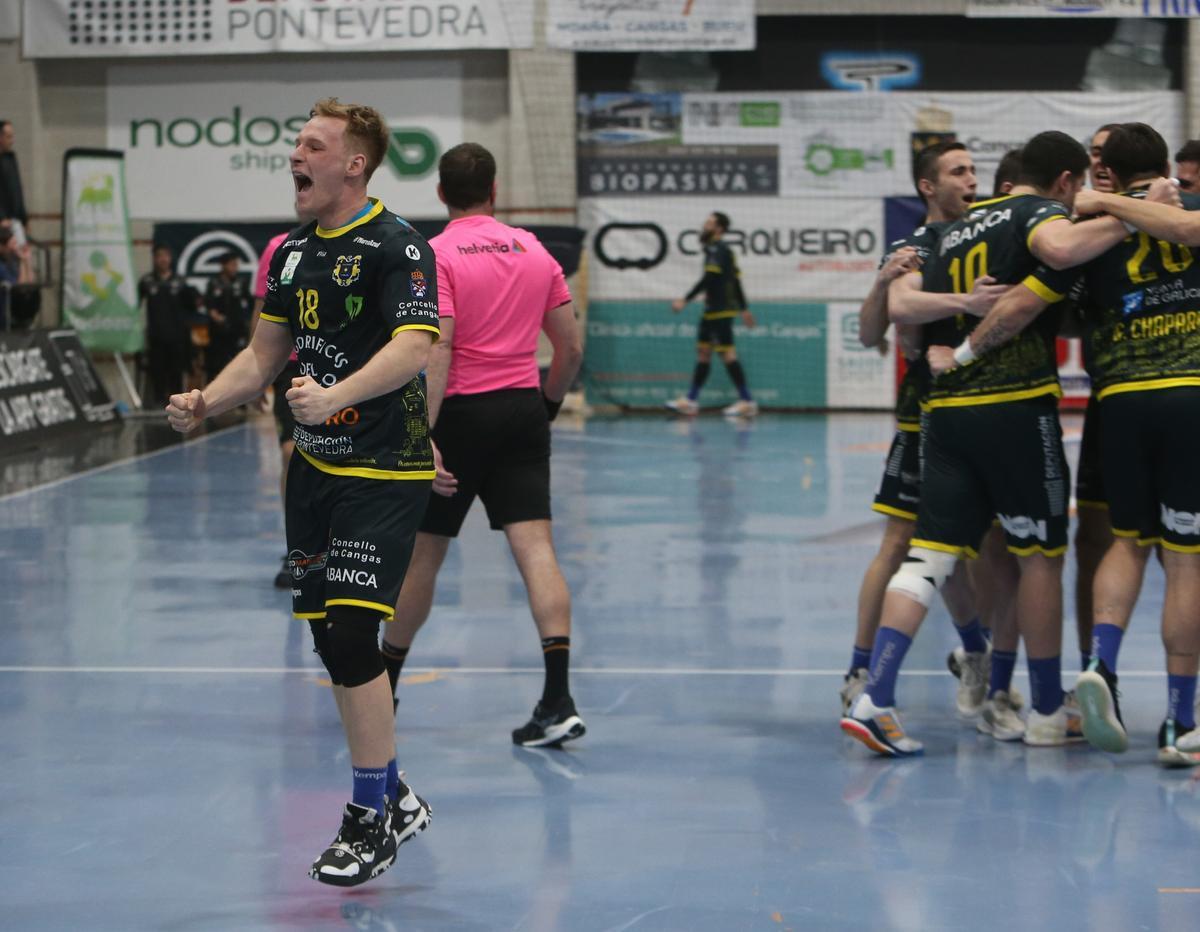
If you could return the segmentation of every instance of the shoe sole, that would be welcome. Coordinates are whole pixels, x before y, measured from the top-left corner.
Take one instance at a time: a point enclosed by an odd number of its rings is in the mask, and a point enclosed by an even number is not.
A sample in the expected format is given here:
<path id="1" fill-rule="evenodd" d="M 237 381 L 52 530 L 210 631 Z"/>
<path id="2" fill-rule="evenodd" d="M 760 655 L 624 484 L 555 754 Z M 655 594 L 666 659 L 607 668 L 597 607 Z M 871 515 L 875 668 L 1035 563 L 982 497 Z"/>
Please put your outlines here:
<path id="1" fill-rule="evenodd" d="M 394 864 L 396 857 L 395 849 L 391 857 L 373 866 L 370 872 L 365 875 L 349 877 L 321 874 L 311 868 L 308 875 L 313 879 L 324 884 L 339 887 L 351 887 L 363 884 L 377 877 L 388 870 Z"/>
<path id="2" fill-rule="evenodd" d="M 923 750 L 908 752 L 902 751 L 878 739 L 869 728 L 854 718 L 843 718 L 840 723 L 841 730 L 857 740 L 871 750 L 883 756 L 896 758 L 922 756 Z"/>
<path id="3" fill-rule="evenodd" d="M 977 731 L 1001 742 L 1014 742 L 1023 741 L 1025 734 L 1025 730 L 1017 731 L 1002 731 L 989 724 L 984 716 L 976 724 Z"/>
<path id="4" fill-rule="evenodd" d="M 1185 752 L 1173 747 L 1159 748 L 1157 755 L 1158 764 L 1166 768 L 1173 769 L 1188 768 L 1200 766 L 1200 753 L 1192 752 Z"/>
<path id="5" fill-rule="evenodd" d="M 1128 748 L 1128 736 L 1123 726 L 1114 714 L 1112 697 L 1104 677 L 1095 672 L 1086 671 L 1080 674 L 1075 688 L 1076 700 L 1080 708 L 1083 735 L 1091 746 L 1110 753 L 1122 753 Z"/>
<path id="6" fill-rule="evenodd" d="M 543 747 L 559 745 L 567 741 L 579 738 L 586 734 L 586 727 L 582 719 L 576 715 L 569 717 L 563 722 L 548 729 L 543 737 L 516 743 L 522 747 Z"/>

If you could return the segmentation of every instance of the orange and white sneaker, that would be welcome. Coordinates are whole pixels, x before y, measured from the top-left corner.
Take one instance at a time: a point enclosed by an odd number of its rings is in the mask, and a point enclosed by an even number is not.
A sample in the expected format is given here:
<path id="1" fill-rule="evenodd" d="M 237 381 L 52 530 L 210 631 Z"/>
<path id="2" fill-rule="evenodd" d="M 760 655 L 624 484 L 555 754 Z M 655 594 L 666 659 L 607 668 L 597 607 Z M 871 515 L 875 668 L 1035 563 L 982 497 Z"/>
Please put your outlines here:
<path id="1" fill-rule="evenodd" d="M 840 726 L 842 730 L 862 743 L 877 754 L 889 757 L 909 757 L 923 754 L 923 744 L 906 736 L 895 707 L 879 708 L 873 703 L 869 694 L 864 692 L 857 700 L 849 712 L 841 719 Z"/>
<path id="2" fill-rule="evenodd" d="M 679 398 L 668 401 L 664 403 L 665 407 L 678 414 L 689 416 L 696 416 L 699 412 L 699 407 L 698 402 L 684 396 Z"/>

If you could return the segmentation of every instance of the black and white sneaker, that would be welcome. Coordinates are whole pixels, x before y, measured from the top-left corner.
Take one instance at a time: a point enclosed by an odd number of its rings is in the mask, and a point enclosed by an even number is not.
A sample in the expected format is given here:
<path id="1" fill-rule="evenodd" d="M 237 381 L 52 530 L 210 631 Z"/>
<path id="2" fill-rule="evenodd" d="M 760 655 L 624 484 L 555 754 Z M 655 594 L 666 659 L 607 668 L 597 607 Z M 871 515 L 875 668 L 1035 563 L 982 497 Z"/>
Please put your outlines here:
<path id="1" fill-rule="evenodd" d="M 392 835 L 397 849 L 423 831 L 429 826 L 432 814 L 431 807 L 411 790 L 401 779 L 397 793 L 397 799 L 388 803 Z"/>
<path id="2" fill-rule="evenodd" d="M 576 710 L 573 700 L 570 696 L 566 696 L 553 706 L 547 706 L 540 702 L 536 705 L 529 722 L 512 732 L 512 739 L 514 744 L 526 747 L 537 747 L 560 745 L 566 741 L 579 738 L 586 733 L 586 726 Z"/>
<path id="3" fill-rule="evenodd" d="M 1089 744 L 1099 749 L 1112 753 L 1122 753 L 1128 748 L 1128 738 L 1119 707 L 1118 677 L 1097 657 L 1093 657 L 1088 669 L 1080 674 L 1074 691 L 1079 705 L 1083 733 Z"/>
<path id="4" fill-rule="evenodd" d="M 396 844 L 386 809 L 382 819 L 375 809 L 348 802 L 344 811 L 341 829 L 332 844 L 314 861 L 309 875 L 320 882 L 338 886 L 355 886 L 373 878 L 387 870 L 395 860 Z"/>

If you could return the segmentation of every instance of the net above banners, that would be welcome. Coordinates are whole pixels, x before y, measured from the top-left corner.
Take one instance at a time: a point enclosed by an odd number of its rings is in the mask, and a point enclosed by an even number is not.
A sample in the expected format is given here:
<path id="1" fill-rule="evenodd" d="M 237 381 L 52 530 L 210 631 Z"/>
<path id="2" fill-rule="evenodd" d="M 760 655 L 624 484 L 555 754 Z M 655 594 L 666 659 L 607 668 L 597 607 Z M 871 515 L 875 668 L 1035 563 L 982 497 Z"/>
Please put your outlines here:
<path id="1" fill-rule="evenodd" d="M 373 0 L 288 0 L 287 4 L 266 0 L 191 0 L 187 3 L 139 3 L 134 0 L 80 3 L 72 0 L 24 0 L 23 52 L 29 58 L 123 58 L 156 56 L 258 54 L 270 52 L 372 52 L 406 50 L 423 51 L 453 49 L 521 49 L 533 46 L 533 0 Z"/>

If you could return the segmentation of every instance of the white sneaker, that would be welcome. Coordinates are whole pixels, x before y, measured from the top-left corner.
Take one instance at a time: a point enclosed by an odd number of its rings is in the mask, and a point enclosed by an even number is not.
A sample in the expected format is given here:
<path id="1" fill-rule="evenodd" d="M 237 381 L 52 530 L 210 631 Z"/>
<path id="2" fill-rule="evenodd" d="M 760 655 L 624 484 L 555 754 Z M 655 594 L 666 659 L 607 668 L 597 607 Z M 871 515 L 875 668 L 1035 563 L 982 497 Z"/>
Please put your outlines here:
<path id="1" fill-rule="evenodd" d="M 841 701 L 843 715 L 848 715 L 851 709 L 866 688 L 869 678 L 869 672 L 866 667 L 856 669 L 845 676 L 839 694 Z"/>
<path id="2" fill-rule="evenodd" d="M 959 662 L 960 675 L 956 696 L 956 705 L 960 716 L 969 719 L 977 718 L 982 711 L 986 697 L 990 668 L 991 646 L 982 652 L 956 652 L 956 658 Z"/>
<path id="3" fill-rule="evenodd" d="M 1078 706 L 1073 695 L 1065 692 L 1063 703 L 1054 713 L 1043 715 L 1034 710 L 1030 711 L 1026 724 L 1024 743 L 1032 746 L 1049 747 L 1084 741 Z"/>
<path id="4" fill-rule="evenodd" d="M 750 400 L 740 400 L 723 409 L 724 416 L 729 417 L 754 417 L 760 412 L 756 401 Z"/>
<path id="5" fill-rule="evenodd" d="M 1168 719 L 1163 722 L 1159 730 L 1157 759 L 1162 766 L 1170 768 L 1179 768 L 1200 766 L 1200 729 L 1186 728 L 1174 720 Z"/>
<path id="6" fill-rule="evenodd" d="M 1000 741 L 1020 741 L 1026 734 L 1026 723 L 1021 719 L 1014 708 L 1009 693 L 1002 691 L 998 691 L 984 703 L 976 727 L 979 732 L 987 734 Z"/>
<path id="7" fill-rule="evenodd" d="M 684 396 L 664 403 L 665 407 L 679 414 L 690 416 L 696 416 L 699 412 L 699 407 L 698 402 Z"/>
<path id="8" fill-rule="evenodd" d="M 890 757 L 904 757 L 923 754 L 923 744 L 907 737 L 894 707 L 881 708 L 874 705 L 869 695 L 865 691 L 858 699 L 849 713 L 841 719 L 840 726 L 843 731 L 855 738 L 877 754 Z"/>

